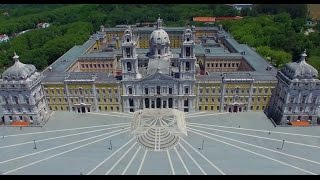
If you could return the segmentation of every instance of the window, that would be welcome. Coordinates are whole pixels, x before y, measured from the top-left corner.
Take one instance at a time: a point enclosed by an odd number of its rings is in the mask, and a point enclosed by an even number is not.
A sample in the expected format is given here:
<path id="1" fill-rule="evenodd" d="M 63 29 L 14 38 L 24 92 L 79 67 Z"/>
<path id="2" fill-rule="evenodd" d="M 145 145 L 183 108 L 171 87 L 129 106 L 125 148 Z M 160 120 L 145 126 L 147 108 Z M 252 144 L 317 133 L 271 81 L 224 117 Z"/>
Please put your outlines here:
<path id="1" fill-rule="evenodd" d="M 199 101 L 202 102 L 202 98 L 199 98 Z"/>
<path id="2" fill-rule="evenodd" d="M 184 106 L 188 106 L 189 102 L 188 104 L 188 99 L 186 100 L 184 100 Z"/>
<path id="3" fill-rule="evenodd" d="M 16 96 L 14 96 L 14 100 L 16 104 L 19 104 L 18 97 Z"/>
<path id="4" fill-rule="evenodd" d="M 217 106 L 217 110 L 220 110 L 220 108 L 221 107 Z"/>
<path id="5" fill-rule="evenodd" d="M 190 47 L 186 47 L 186 57 L 190 57 L 191 51 Z"/>
<path id="6" fill-rule="evenodd" d="M 128 89 L 128 93 L 131 94 L 132 94 L 132 88 L 130 86 Z"/>
<path id="7" fill-rule="evenodd" d="M 190 69 L 190 62 L 186 62 L 186 71 L 189 71 Z"/>
<path id="8" fill-rule="evenodd" d="M 201 110 L 201 106 L 199 106 L 199 110 Z"/>
<path id="9" fill-rule="evenodd" d="M 145 88 L 145 94 L 150 94 L 148 92 L 148 88 Z"/>
<path id="10" fill-rule="evenodd" d="M 130 50 L 131 52 L 130 48 L 126 48 L 126 55 L 129 59 L 130 55 Z"/>
<path id="11" fill-rule="evenodd" d="M 28 98 L 26 95 L 25 100 L 28 105 L 30 102 L 29 101 L 29 97 Z"/>
<path id="12" fill-rule="evenodd" d="M 169 94 L 173 94 L 173 88 L 171 87 L 169 87 Z"/>
<path id="13" fill-rule="evenodd" d="M 131 72 L 131 62 L 127 62 L 127 71 L 130 72 Z"/>
<path id="14" fill-rule="evenodd" d="M 253 106 L 250 106 L 250 110 L 253 110 Z"/>
<path id="15" fill-rule="evenodd" d="M 208 98 L 206 98 L 206 102 L 208 102 Z"/>
<path id="16" fill-rule="evenodd" d="M 157 86 L 157 94 L 160 94 L 160 88 L 161 90 L 160 86 Z"/>
<path id="17" fill-rule="evenodd" d="M 134 106 L 134 102 L 132 98 L 130 98 L 129 101 L 129 106 L 132 106 L 130 107 Z"/>
<path id="18" fill-rule="evenodd" d="M 259 110 L 259 106 L 256 106 L 256 110 Z"/>
<path id="19" fill-rule="evenodd" d="M 189 88 L 187 87 L 185 87 L 185 94 L 189 94 Z"/>
<path id="20" fill-rule="evenodd" d="M 213 106 L 211 106 L 211 110 L 213 110 Z"/>
<path id="21" fill-rule="evenodd" d="M 305 94 L 302 98 L 302 102 L 303 104 L 306 100 L 306 96 Z"/>
<path id="22" fill-rule="evenodd" d="M 208 106 L 205 106 L 205 110 L 208 110 Z"/>

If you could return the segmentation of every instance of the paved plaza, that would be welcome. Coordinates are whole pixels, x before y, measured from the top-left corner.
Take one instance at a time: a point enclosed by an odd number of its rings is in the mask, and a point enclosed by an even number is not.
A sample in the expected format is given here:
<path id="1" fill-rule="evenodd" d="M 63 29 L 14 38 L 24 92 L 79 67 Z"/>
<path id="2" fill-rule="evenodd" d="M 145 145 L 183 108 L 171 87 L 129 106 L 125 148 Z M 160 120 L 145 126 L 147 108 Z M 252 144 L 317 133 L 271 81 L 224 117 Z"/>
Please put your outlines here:
<path id="1" fill-rule="evenodd" d="M 320 174 L 320 135 L 319 126 L 305 127 L 274 127 L 270 121 L 263 112 L 225 113 L 199 112 L 185 114 L 187 132 L 187 136 L 181 137 L 178 143 L 171 149 L 157 152 L 148 150 L 141 146 L 130 132 L 130 128 L 133 114 L 129 113 L 91 113 L 81 114 L 70 112 L 57 112 L 53 113 L 49 121 L 42 127 L 16 127 L 0 126 L 0 174 L 18 175 L 41 174 L 50 175 L 57 174 L 61 175 L 130 174 L 173 174 L 212 175 L 259 174 L 296 174 L 307 175 Z"/>

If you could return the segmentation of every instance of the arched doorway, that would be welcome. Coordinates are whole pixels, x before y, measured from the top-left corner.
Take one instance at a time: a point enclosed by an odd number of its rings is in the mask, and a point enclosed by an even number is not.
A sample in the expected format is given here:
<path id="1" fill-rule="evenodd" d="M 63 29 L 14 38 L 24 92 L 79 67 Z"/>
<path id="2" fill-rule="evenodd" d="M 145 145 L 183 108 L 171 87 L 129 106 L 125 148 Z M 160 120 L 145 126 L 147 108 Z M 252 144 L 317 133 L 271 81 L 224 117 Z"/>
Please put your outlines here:
<path id="1" fill-rule="evenodd" d="M 156 100 L 156 108 L 161 108 L 161 100 L 162 99 L 158 98 Z"/>
<path id="2" fill-rule="evenodd" d="M 146 98 L 145 101 L 145 108 L 150 108 L 150 103 L 149 98 Z"/>
<path id="3" fill-rule="evenodd" d="M 174 99 L 170 98 L 168 100 L 168 106 L 169 108 L 173 108 L 173 100 Z"/>

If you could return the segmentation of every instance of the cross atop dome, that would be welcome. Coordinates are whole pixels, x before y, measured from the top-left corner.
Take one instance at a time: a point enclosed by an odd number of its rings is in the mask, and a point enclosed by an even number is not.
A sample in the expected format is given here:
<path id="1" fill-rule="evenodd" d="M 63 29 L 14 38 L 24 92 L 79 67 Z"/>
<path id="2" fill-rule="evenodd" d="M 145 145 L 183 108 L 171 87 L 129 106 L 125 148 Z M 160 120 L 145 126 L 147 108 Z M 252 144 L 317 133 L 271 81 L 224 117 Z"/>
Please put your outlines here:
<path id="1" fill-rule="evenodd" d="M 306 50 L 306 48 L 303 53 L 301 55 L 300 62 L 305 61 L 306 56 L 307 58 Z"/>
<path id="2" fill-rule="evenodd" d="M 157 29 L 162 29 L 162 22 L 163 22 L 161 18 L 160 17 L 160 13 L 157 21 Z"/>
<path id="3" fill-rule="evenodd" d="M 13 58 L 15 62 L 19 61 L 19 57 L 14 50 L 14 54 Z"/>

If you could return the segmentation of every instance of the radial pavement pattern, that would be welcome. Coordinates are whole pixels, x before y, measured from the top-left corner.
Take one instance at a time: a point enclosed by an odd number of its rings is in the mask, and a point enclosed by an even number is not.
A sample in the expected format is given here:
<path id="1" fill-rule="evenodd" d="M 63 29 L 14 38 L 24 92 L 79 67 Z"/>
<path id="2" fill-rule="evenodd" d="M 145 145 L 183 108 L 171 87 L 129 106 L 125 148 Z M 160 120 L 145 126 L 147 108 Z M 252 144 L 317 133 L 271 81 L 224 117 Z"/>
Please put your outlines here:
<path id="1" fill-rule="evenodd" d="M 82 114 L 56 111 L 44 127 L 24 127 L 23 128 L 0 126 L 0 174 L 12 175 L 17 174 L 21 175 L 30 174 L 72 174 L 76 175 L 113 174 L 195 174 L 203 175 L 208 174 L 226 175 L 241 174 L 301 174 L 314 175 L 320 173 L 320 142 L 319 127 L 274 127 L 264 114 L 259 112 L 245 113 L 220 113 L 204 112 L 188 113 L 184 114 L 185 122 L 185 136 L 175 134 L 180 128 L 151 127 L 140 129 L 138 134 L 132 133 L 132 122 L 135 114 L 129 113 L 92 113 Z M 161 147 L 156 139 L 166 141 L 167 146 Z"/>

